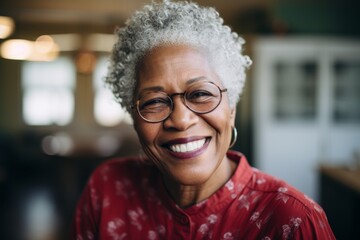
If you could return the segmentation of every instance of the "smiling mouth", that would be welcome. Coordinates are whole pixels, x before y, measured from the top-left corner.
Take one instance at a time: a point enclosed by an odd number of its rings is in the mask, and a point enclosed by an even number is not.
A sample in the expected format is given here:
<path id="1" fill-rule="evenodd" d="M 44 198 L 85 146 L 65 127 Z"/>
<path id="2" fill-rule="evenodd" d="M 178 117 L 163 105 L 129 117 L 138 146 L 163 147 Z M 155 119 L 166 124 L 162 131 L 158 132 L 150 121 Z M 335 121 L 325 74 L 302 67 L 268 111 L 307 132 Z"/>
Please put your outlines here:
<path id="1" fill-rule="evenodd" d="M 169 148 L 172 152 L 179 153 L 184 153 L 189 152 L 196 151 L 200 149 L 205 145 L 206 141 L 205 137 L 204 139 L 202 139 L 185 143 L 179 144 L 174 144 L 169 146 Z"/>

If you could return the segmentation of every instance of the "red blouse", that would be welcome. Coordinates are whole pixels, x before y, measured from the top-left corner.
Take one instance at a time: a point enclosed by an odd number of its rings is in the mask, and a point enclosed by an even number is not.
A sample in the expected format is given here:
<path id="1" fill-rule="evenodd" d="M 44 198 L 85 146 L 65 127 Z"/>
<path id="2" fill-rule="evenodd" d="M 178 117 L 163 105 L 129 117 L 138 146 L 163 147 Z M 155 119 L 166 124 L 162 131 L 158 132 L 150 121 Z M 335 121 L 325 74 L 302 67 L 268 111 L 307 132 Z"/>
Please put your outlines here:
<path id="1" fill-rule="evenodd" d="M 275 239 L 335 239 L 324 212 L 321 207 L 309 198 L 284 182 L 249 166 L 245 157 L 238 152 L 228 152 L 228 157 L 238 163 L 237 170 L 229 181 L 221 188 L 206 200 L 186 209 L 179 208 L 168 194 L 163 184 L 161 175 L 156 167 L 144 163 L 135 158 L 117 159 L 106 162 L 96 169 L 89 181 L 78 204 L 73 228 L 72 239 L 81 240 L 99 239 L 104 240 L 137 239 L 227 239 L 262 239 L 266 240 Z"/>

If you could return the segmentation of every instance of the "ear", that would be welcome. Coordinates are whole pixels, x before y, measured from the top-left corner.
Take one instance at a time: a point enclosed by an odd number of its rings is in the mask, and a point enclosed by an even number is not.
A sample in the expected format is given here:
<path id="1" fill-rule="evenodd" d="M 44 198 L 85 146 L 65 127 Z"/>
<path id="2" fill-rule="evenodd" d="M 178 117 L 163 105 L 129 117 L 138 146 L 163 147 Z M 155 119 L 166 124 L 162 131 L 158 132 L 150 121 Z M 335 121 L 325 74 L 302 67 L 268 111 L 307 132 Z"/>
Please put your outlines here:
<path id="1" fill-rule="evenodd" d="M 235 107 L 231 109 L 230 116 L 231 126 L 235 126 L 235 122 L 236 112 L 236 107 Z"/>

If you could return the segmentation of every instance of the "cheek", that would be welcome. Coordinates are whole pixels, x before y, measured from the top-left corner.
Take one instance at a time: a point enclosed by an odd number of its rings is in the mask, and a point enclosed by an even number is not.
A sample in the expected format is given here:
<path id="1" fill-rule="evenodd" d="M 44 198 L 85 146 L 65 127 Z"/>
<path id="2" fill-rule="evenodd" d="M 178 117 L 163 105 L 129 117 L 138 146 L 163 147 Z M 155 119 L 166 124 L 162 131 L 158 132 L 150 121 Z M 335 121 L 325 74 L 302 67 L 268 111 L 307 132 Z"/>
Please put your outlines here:
<path id="1" fill-rule="evenodd" d="M 215 111 L 210 113 L 212 115 L 208 115 L 207 122 L 214 130 L 216 135 L 215 139 L 216 148 L 219 153 L 223 153 L 227 151 L 230 145 L 232 133 L 233 120 L 230 108 L 229 109 L 228 105 L 223 104 L 225 105 L 220 105 Z"/>
<path id="2" fill-rule="evenodd" d="M 134 122 L 134 126 L 138 136 L 140 143 L 144 146 L 149 147 L 155 140 L 156 139 L 159 132 L 159 128 L 158 124 L 150 124 L 145 122 L 141 119 L 135 119 Z"/>
<path id="3" fill-rule="evenodd" d="M 212 112 L 207 116 L 207 120 L 208 124 L 214 128 L 218 133 L 222 135 L 226 134 L 231 130 L 232 122 L 231 116 L 231 112 L 227 106 L 223 107 L 219 106 L 216 110 Z"/>
<path id="4" fill-rule="evenodd" d="M 149 124 L 140 120 L 140 122 L 135 120 L 134 119 L 134 123 L 135 131 L 136 131 L 143 151 L 148 158 L 156 165 L 160 168 L 164 167 L 163 166 L 162 162 L 158 160 L 158 151 L 155 143 L 160 130 L 159 128 L 160 128 L 159 124 Z"/>

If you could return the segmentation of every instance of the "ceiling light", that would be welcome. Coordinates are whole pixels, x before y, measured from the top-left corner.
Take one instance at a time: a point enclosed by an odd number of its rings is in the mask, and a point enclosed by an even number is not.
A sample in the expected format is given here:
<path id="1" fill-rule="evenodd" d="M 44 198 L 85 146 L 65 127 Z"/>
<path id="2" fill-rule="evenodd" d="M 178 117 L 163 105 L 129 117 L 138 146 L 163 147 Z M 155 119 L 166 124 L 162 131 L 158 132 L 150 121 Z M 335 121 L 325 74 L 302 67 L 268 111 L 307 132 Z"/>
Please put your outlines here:
<path id="1" fill-rule="evenodd" d="M 21 39 L 13 39 L 5 41 L 1 46 L 0 51 L 2 57 L 7 59 L 18 60 L 41 61 L 49 61 L 53 60 L 58 56 L 59 52 L 59 48 L 57 44 L 53 40 L 51 37 L 45 35 L 39 37 L 35 42 L 27 40 Z"/>
<path id="2" fill-rule="evenodd" d="M 25 60 L 29 58 L 33 53 L 34 47 L 34 43 L 31 41 L 20 39 L 11 39 L 13 40 L 8 40 L 3 43 L 0 48 L 1 56 L 4 58 L 16 60 Z"/>
<path id="3" fill-rule="evenodd" d="M 3 39 L 7 37 L 13 32 L 15 25 L 13 19 L 9 17 L 1 16 L 0 17 L 0 39 Z"/>
<path id="4" fill-rule="evenodd" d="M 34 43 L 34 49 L 33 53 L 29 58 L 28 60 L 35 61 L 49 61 L 53 60 L 58 56 L 59 52 L 59 48 L 57 44 L 56 44 L 51 36 L 47 35 L 43 35 L 38 37 Z"/>

